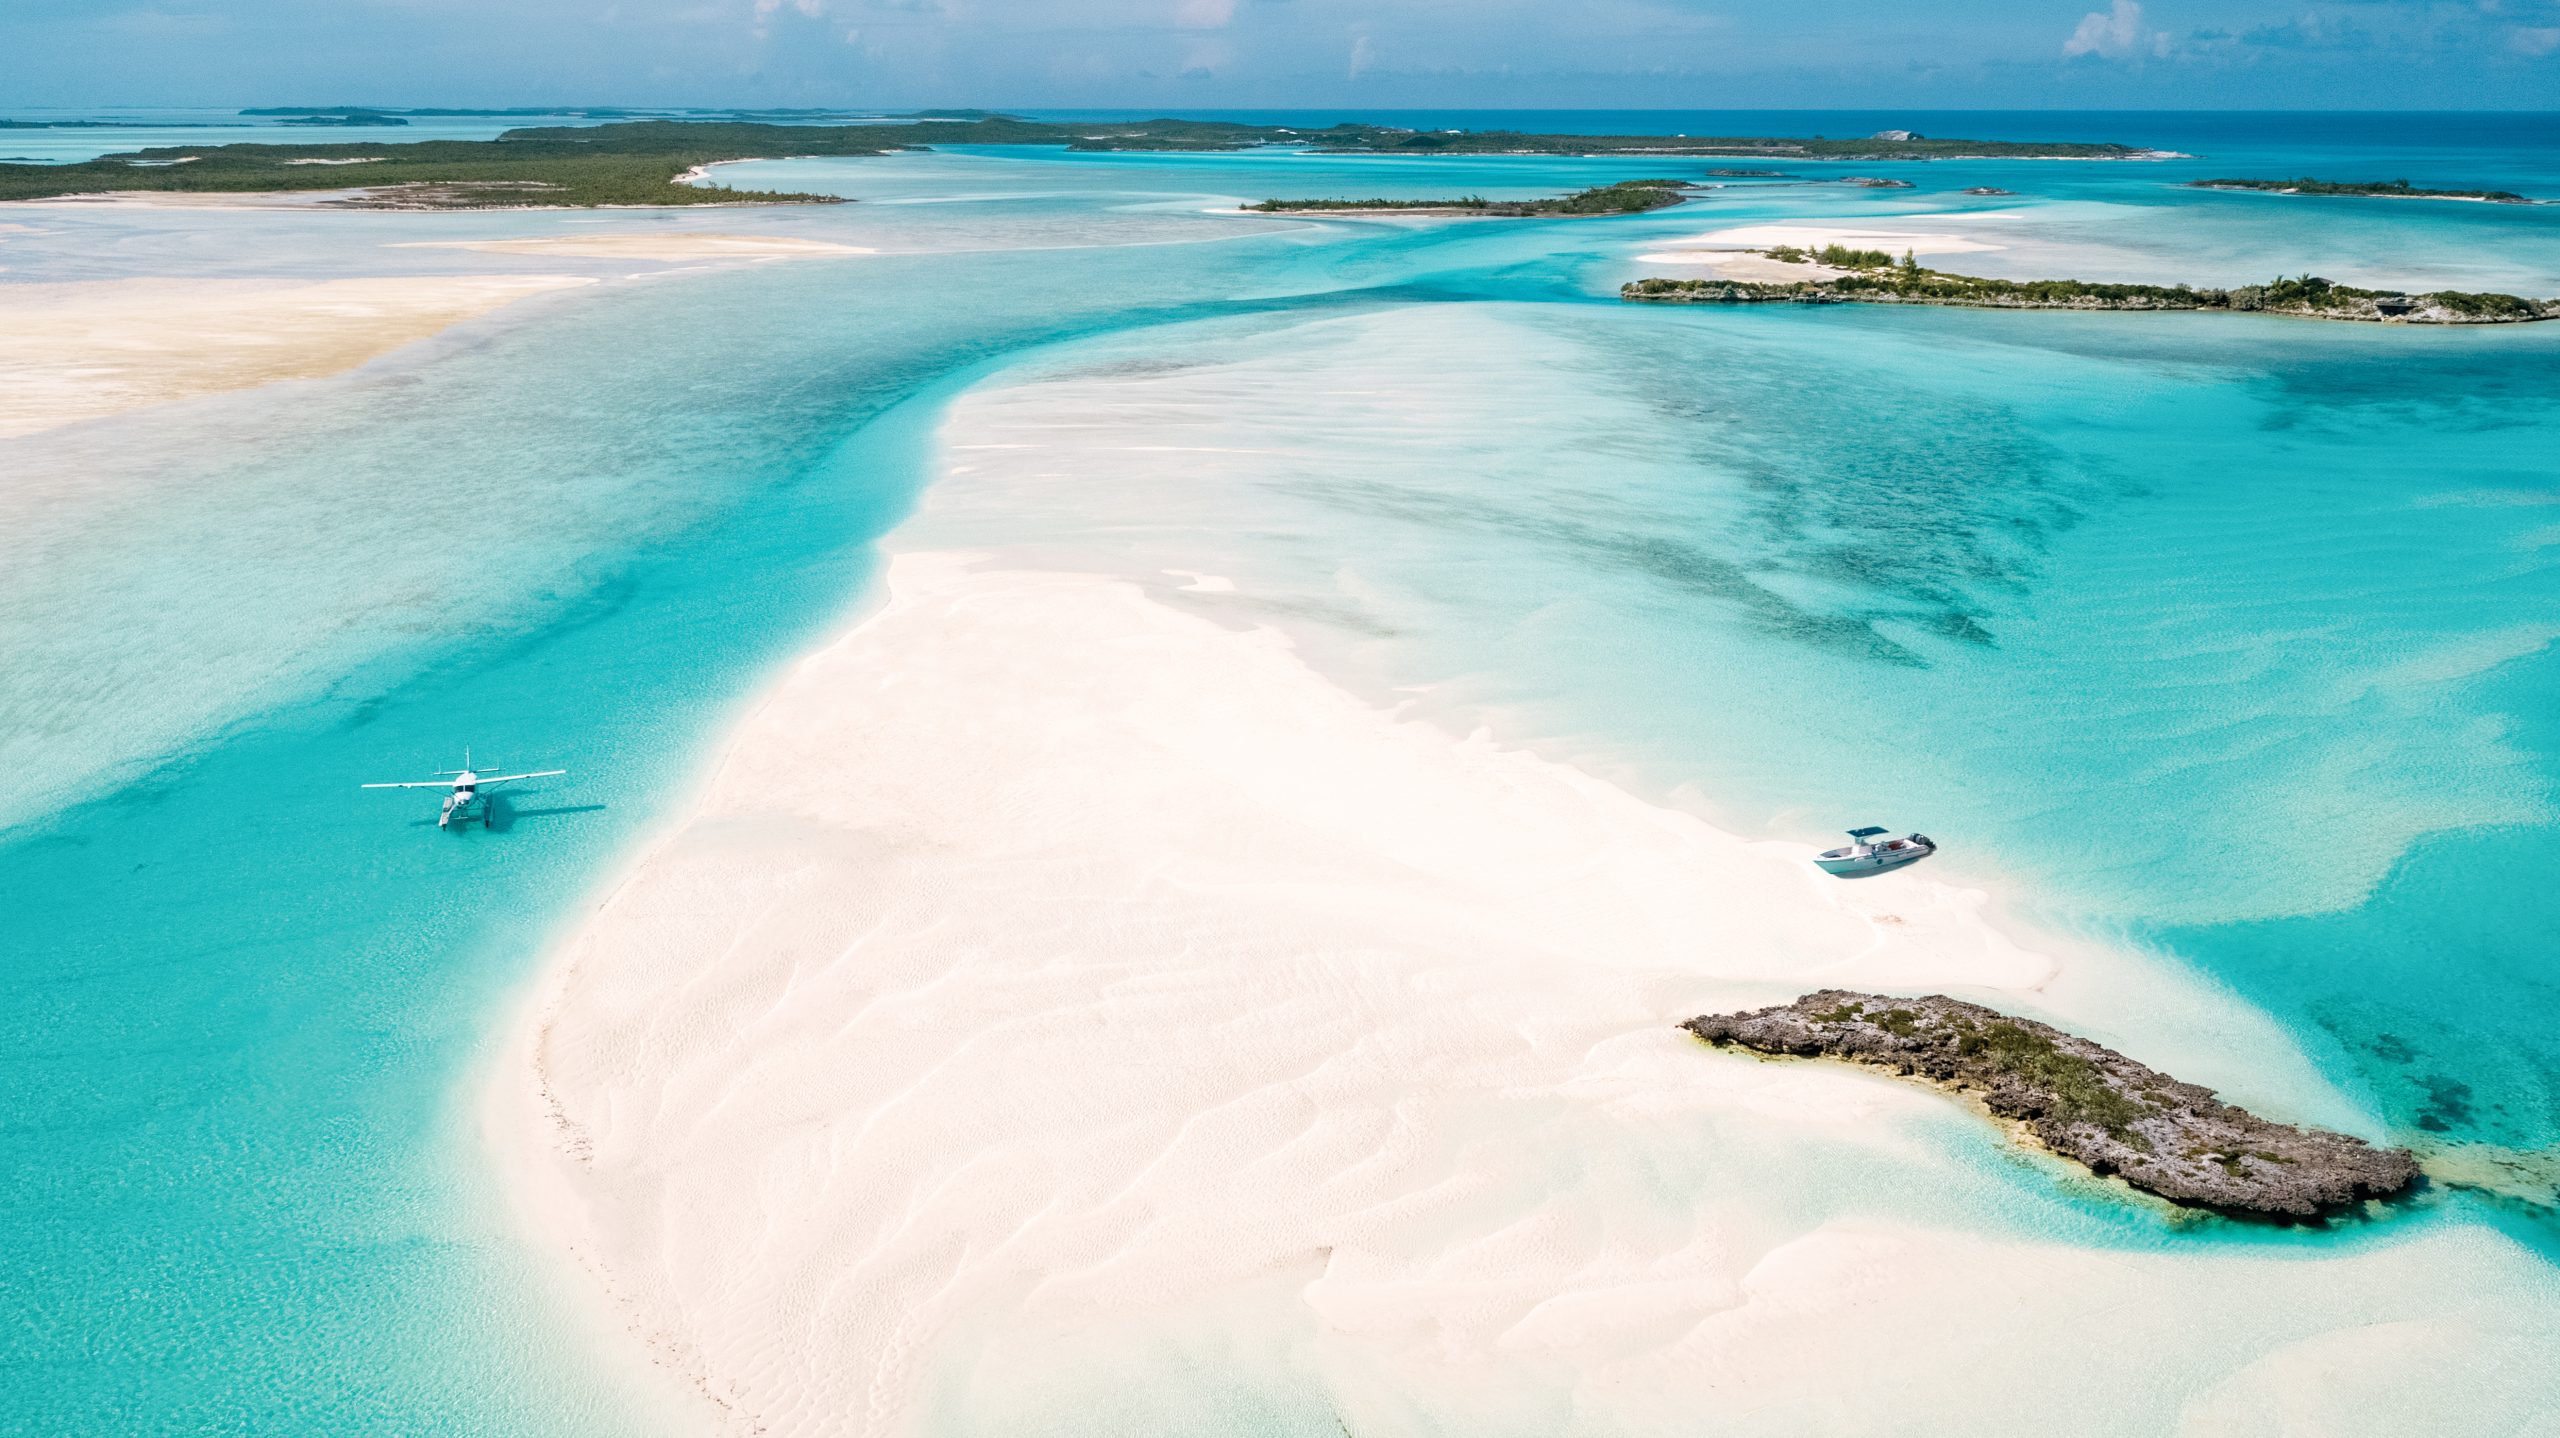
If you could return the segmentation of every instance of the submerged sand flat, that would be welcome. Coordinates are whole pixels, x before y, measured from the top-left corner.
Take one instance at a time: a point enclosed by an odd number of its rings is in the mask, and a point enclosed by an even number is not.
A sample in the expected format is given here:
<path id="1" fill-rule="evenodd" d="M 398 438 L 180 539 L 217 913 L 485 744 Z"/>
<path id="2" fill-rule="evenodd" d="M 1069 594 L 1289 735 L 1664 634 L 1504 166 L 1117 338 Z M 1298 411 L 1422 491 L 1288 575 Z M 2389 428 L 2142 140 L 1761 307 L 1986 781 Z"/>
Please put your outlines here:
<path id="1" fill-rule="evenodd" d="M 314 282 L 156 279 L 0 285 L 0 437 L 21 435 L 148 405 L 284 380 L 317 378 L 350 370 L 385 352 L 522 299 L 594 282 L 581 277 L 531 275 L 386 277 Z"/>
<path id="2" fill-rule="evenodd" d="M 538 1224 L 589 1268 L 636 1339 L 707 1394 L 702 1429 L 782 1435 L 941 1432 L 1549 1435 L 1688 1432 L 1720 1414 L 1772 1431 L 1972 1435 L 2032 1432 L 2238 1434 L 2413 1430 L 2456 1410 L 2480 1431 L 2512 1429 L 2559 1398 L 2548 1294 L 2515 1291 L 2527 1266 L 2491 1231 L 2405 1228 L 2391 1242 L 2327 1250 L 2050 1243 L 1983 1230 L 1982 1208 L 2056 1203 L 1972 1116 L 1889 1079 L 1709 1054 L 1670 1026 L 1687 1014 L 1832 983 L 2027 995 L 2056 970 L 1982 920 L 1982 896 L 1915 872 L 1841 885 L 1810 870 L 1803 845 L 1745 843 L 1569 768 L 1383 714 L 1320 679 L 1277 634 L 1227 630 L 1114 581 L 921 555 L 895 561 L 886 609 L 799 665 L 737 730 L 692 814 L 643 857 L 562 956 L 494 1097 L 493 1121 Z"/>
<path id="3" fill-rule="evenodd" d="M 492 253 L 547 255 L 587 258 L 648 260 L 674 262 L 713 259 L 763 259 L 876 253 L 871 248 L 803 238 L 730 234 L 674 233 L 617 233 L 613 234 L 569 234 L 535 237 L 458 241 L 410 242 L 393 248 L 453 248 Z"/>

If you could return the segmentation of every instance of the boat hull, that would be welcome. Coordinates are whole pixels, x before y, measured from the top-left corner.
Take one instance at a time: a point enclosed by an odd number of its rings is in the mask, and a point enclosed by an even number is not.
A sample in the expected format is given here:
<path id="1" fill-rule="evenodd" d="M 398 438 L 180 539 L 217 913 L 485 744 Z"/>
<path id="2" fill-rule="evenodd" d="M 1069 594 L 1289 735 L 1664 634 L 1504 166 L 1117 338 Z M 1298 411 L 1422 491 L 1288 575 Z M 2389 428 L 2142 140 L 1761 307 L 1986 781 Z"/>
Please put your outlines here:
<path id="1" fill-rule="evenodd" d="M 1905 865 L 1933 853 L 1936 846 L 1926 841 L 1901 840 L 1860 853 L 1827 852 L 1816 857 L 1814 861 L 1824 872 L 1839 876 L 1853 876 L 1877 872 Z"/>

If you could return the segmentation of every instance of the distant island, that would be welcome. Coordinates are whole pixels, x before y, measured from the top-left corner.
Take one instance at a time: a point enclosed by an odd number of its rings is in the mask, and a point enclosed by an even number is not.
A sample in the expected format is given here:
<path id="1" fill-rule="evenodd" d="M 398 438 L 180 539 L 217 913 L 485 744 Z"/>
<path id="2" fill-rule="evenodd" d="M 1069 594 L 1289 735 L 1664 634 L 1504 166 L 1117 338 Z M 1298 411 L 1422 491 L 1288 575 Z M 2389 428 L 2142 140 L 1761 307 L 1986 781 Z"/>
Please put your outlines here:
<path id="1" fill-rule="evenodd" d="M 436 140 L 401 143 L 239 144 L 156 148 L 67 165 L 0 165 L 0 201 L 120 192 L 279 193 L 353 191 L 328 202 L 353 209 L 439 209 L 836 203 L 841 197 L 790 192 L 743 191 L 684 183 L 711 164 L 770 155 L 884 155 L 920 142 L 924 130 L 943 135 L 963 125 L 797 126 L 654 120 L 575 127 L 520 128 L 486 141 Z"/>
<path id="2" fill-rule="evenodd" d="M 2125 145 L 1889 139 L 1536 135 L 1505 131 L 1430 131 L 1348 124 L 1312 130 L 1169 118 L 1132 123 L 1057 124 L 967 114 L 886 124 L 786 125 L 727 119 L 642 119 L 595 125 L 517 128 L 490 140 L 432 140 L 407 143 L 183 146 L 154 148 L 65 165 L 0 164 L 0 201 L 133 191 L 229 193 L 340 191 L 350 187 L 344 167 L 363 164 L 363 189 L 333 203 L 368 208 L 483 208 L 835 203 L 840 197 L 791 192 L 741 191 L 683 183 L 709 165 L 756 158 L 879 155 L 940 145 L 1045 145 L 1085 151 L 1231 151 L 1270 147 L 1358 154 L 1738 155 L 1830 160 L 1917 160 L 1971 156 L 2120 160 L 2152 155 Z M 370 124 L 433 112 L 310 106 L 260 112 L 291 123 Z"/>
<path id="3" fill-rule="evenodd" d="M 2331 182 L 2306 177 L 2280 180 L 2227 178 L 2190 181 L 2189 188 L 2266 192 L 2293 195 L 2343 196 L 2458 200 L 2513 204 L 2538 203 L 2516 192 L 2501 190 L 2425 188 L 2412 186 L 2407 180 L 2360 182 Z"/>
<path id="4" fill-rule="evenodd" d="M 1620 298 L 1633 303 L 1835 303 L 1904 304 L 2010 309 L 2252 312 L 2331 320 L 2428 324 L 2516 323 L 2560 319 L 2560 300 L 2537 300 L 2505 294 L 2437 291 L 2416 294 L 2346 287 L 2319 277 L 2280 278 L 2267 284 L 2228 289 L 2087 282 L 2067 279 L 2015 281 L 1954 274 L 1920 267 L 1907 253 L 1897 265 L 1884 252 L 1829 246 L 1816 252 L 1781 246 L 1762 252 L 1783 262 L 1819 264 L 1850 272 L 1828 278 L 1772 283 L 1719 279 L 1640 279 L 1623 285 Z"/>
<path id="5" fill-rule="evenodd" d="M 236 113 L 248 117 L 341 117 L 351 115 L 375 115 L 392 117 L 513 118 L 570 117 L 605 120 L 681 119 L 771 122 L 889 119 L 975 119 L 1000 116 L 1001 112 L 978 110 L 927 110 L 885 114 L 871 110 L 823 108 L 717 108 L 683 107 L 643 108 L 564 105 L 499 107 L 277 106 L 243 108 Z"/>
<path id="6" fill-rule="evenodd" d="M 123 128 L 139 122 L 83 120 L 29 120 L 0 119 L 0 129 L 17 130 L 46 129 L 100 129 Z M 148 123 L 151 129 L 177 129 L 210 128 L 203 124 L 191 122 L 161 122 L 156 120 Z"/>
<path id="7" fill-rule="evenodd" d="M 1703 156 L 1835 160 L 1912 160 L 1982 158 L 2133 160 L 2153 158 L 2163 153 L 2114 143 L 2018 142 L 1931 139 L 1894 132 L 1863 138 L 1540 134 L 1508 131 L 1420 130 L 1347 123 L 1320 130 L 1248 125 L 1229 122 L 1158 119 L 1133 124 L 1031 127 L 1071 134 L 1070 148 L 1100 150 L 1176 150 L 1243 149 L 1280 145 L 1302 146 L 1315 153 L 1408 154 L 1499 154 Z M 972 138 L 962 143 L 1041 143 L 1037 140 L 994 141 Z"/>
<path id="8" fill-rule="evenodd" d="M 1979 1095 L 1992 1116 L 2015 1121 L 2042 1146 L 2101 1175 L 2119 1175 L 2133 1186 L 2180 1204 L 2251 1218 L 2307 1222 L 2407 1192 L 2419 1181 L 2417 1162 L 2405 1149 L 2375 1148 L 2351 1136 L 2275 1123 L 2218 1100 L 2211 1090 L 2171 1078 L 2101 1045 L 2035 1021 L 1943 996 L 1908 999 L 1826 989 L 1779 1007 L 1692 1019 L 1682 1026 L 1712 1046 L 1737 1046 L 1773 1056 L 1830 1057 L 1884 1069 L 1949 1090 Z"/>
<path id="9" fill-rule="evenodd" d="M 1681 204 L 1691 183 L 1674 179 L 1625 181 L 1554 198 L 1519 201 L 1492 201 L 1481 198 L 1405 200 L 1389 199 L 1273 199 L 1240 207 L 1251 212 L 1289 215 L 1322 214 L 1375 214 L 1472 217 L 1575 217 L 1637 213 Z"/>
<path id="10" fill-rule="evenodd" d="M 285 117 L 279 122 L 286 125 L 319 127 L 338 126 L 369 127 L 405 127 L 411 123 L 407 117 L 382 112 L 364 111 L 345 111 L 333 113 L 307 113 Z"/>

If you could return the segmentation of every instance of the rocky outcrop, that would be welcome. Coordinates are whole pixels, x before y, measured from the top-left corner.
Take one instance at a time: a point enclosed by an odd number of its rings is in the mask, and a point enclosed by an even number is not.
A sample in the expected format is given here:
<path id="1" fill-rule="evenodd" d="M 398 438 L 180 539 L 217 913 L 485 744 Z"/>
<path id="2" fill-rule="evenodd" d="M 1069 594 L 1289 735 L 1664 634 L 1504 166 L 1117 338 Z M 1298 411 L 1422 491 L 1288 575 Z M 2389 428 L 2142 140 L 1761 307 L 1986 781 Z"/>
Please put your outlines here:
<path id="1" fill-rule="evenodd" d="M 1992 1114 L 2015 1121 L 2046 1149 L 2176 1203 L 2244 1216 L 2305 1222 L 2410 1190 L 2420 1174 L 2412 1154 L 2340 1134 L 2271 1122 L 2218 1100 L 2209 1089 L 2175 1080 L 2115 1051 L 2041 1023 L 1943 996 L 1907 999 L 1826 989 L 1780 1007 L 1691 1019 L 1682 1026 L 1712 1045 L 1741 1047 L 1765 1054 L 1843 1059 L 1926 1080 L 1944 1089 L 1978 1095 Z"/>

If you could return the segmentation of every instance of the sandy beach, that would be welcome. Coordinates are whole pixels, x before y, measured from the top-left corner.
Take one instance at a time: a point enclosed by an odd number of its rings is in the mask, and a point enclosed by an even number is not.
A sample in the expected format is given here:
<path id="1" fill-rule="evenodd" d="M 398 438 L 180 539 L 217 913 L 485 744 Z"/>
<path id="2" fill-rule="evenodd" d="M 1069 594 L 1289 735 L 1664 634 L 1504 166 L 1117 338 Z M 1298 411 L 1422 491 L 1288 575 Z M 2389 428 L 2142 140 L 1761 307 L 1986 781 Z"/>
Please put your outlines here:
<path id="1" fill-rule="evenodd" d="M 1819 265 L 1789 264 L 1767 258 L 1763 251 L 1781 244 L 1814 251 L 1834 244 L 1856 249 L 1881 250 L 1898 257 L 1905 252 L 1920 256 L 1992 252 L 2006 247 L 1968 236 L 1937 231 L 1845 227 L 1789 222 L 1734 227 L 1702 234 L 1638 256 L 1640 263 L 1712 267 L 1723 278 L 1755 282 L 1831 279 L 1847 272 Z"/>
<path id="2" fill-rule="evenodd" d="M 1678 1018 L 1831 985 L 1954 991 L 2016 1006 L 2046 1006 L 2077 958 L 2023 948 L 1985 918 L 1986 896 L 1915 871 L 1844 885 L 1811 870 L 1805 845 L 1745 842 L 1562 765 L 1383 713 L 1323 680 L 1273 631 L 1226 629 L 1114 580 L 914 553 L 892 563 L 885 606 L 791 670 L 736 729 L 692 808 L 629 869 L 558 955 L 489 1091 L 489 1133 L 533 1230 L 592 1274 L 612 1321 L 703 1395 L 702 1430 L 783 1434 L 1182 1431 L 1189 1415 L 1250 1415 L 1255 1431 L 1481 1435 L 1681 1431 L 1712 1410 L 1795 1431 L 1975 1434 L 2072 1412 L 2082 1433 L 2326 1433 L 2422 1422 L 2443 1403 L 2520 1420 L 2550 1398 L 2532 1354 L 2560 1337 L 2502 1239 L 2483 1229 L 2406 1229 L 2389 1242 L 2323 1251 L 2061 1243 L 1985 1233 L 1979 1213 L 2076 1180 L 1930 1093 L 1860 1074 L 1709 1054 L 1671 1027 Z M 1860 1200 L 1880 1184 L 1951 1217 L 1943 1228 Z"/>
<path id="3" fill-rule="evenodd" d="M 674 262 L 727 259 L 769 259 L 876 253 L 873 249 L 805 238 L 751 235 L 674 232 L 650 233 L 565 234 L 533 237 L 475 240 L 409 242 L 392 247 L 458 249 L 487 253 Z"/>
<path id="4" fill-rule="evenodd" d="M 151 190 L 98 191 L 11 201 L 6 203 L 34 207 L 66 207 L 165 210 L 296 210 L 325 208 L 366 192 L 361 187 L 332 190 L 239 192 Z"/>
<path id="5" fill-rule="evenodd" d="M 153 279 L 0 285 L 0 439 L 154 404 L 286 380 L 318 378 L 350 370 L 386 352 L 517 301 L 594 282 L 565 275 L 387 277 L 322 281 Z"/>

